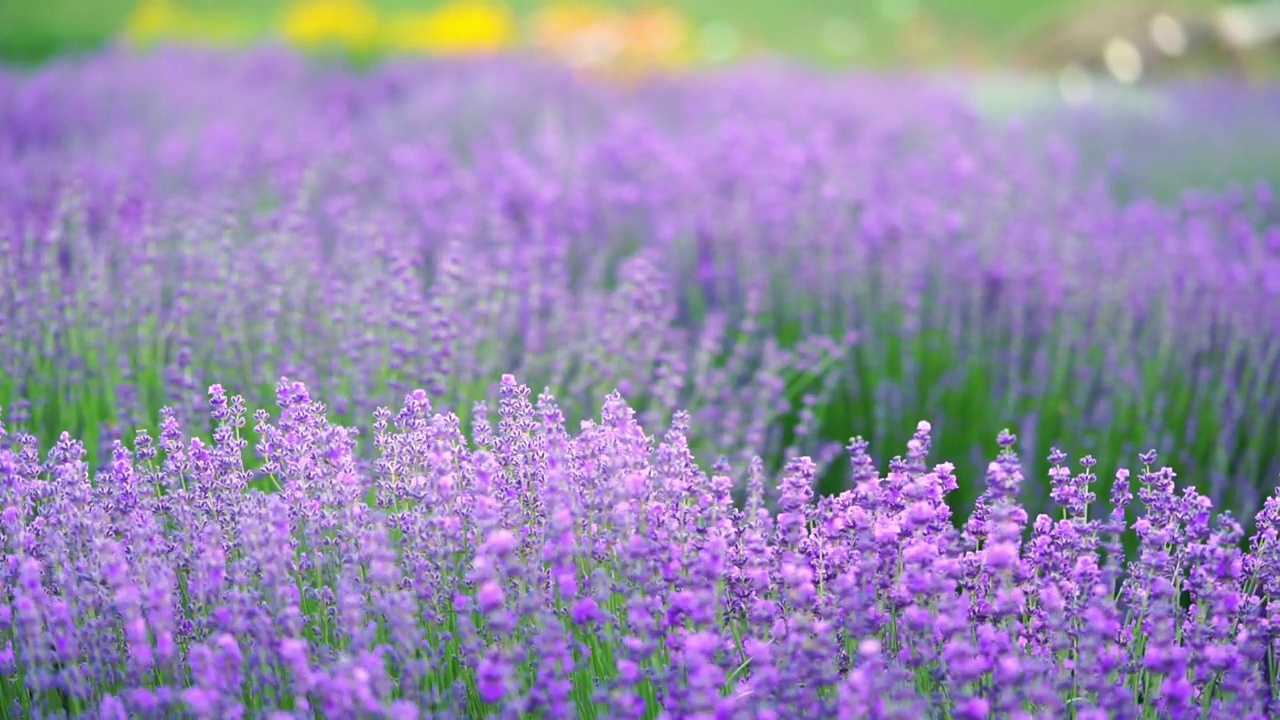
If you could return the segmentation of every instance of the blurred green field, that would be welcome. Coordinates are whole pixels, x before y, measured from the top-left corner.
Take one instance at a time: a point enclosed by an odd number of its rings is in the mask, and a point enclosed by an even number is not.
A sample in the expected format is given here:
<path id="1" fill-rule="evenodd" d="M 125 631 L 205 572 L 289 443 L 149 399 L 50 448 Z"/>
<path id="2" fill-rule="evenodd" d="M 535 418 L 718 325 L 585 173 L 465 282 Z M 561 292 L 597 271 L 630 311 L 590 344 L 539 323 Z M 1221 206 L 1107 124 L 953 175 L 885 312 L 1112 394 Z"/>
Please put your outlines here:
<path id="1" fill-rule="evenodd" d="M 903 46 L 934 45 L 939 62 L 997 62 L 1030 29 L 1054 18 L 1124 0 L 784 0 L 668 0 L 660 4 L 682 11 L 696 24 L 719 22 L 730 24 L 748 38 L 785 53 L 820 62 L 894 63 L 903 60 Z M 0 3 L 0 62 L 34 63 L 62 53 L 93 49 L 118 34 L 137 0 L 5 0 Z M 182 5 L 197 9 L 224 11 L 254 17 L 265 30 L 287 4 L 286 0 L 183 0 Z M 369 4 L 380 9 L 427 9 L 441 3 L 433 0 L 369 0 Z M 507 0 L 501 3 L 525 17 L 544 4 L 541 0 Z M 594 3 L 633 8 L 657 4 L 652 0 L 598 0 Z M 1203 6 L 1219 4 L 1216 0 L 1168 0 L 1172 6 Z M 845 50 L 832 50 L 843 43 Z"/>

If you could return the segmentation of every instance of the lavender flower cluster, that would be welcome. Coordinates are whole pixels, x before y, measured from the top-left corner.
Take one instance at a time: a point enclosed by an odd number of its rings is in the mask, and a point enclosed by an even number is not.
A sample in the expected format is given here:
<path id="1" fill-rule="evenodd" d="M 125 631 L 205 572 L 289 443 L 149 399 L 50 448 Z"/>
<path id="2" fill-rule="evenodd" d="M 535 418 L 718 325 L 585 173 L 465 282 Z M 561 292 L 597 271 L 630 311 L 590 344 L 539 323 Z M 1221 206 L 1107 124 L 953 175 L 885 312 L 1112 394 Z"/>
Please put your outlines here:
<path id="1" fill-rule="evenodd" d="M 5 553 L 0 578 L 12 599 L 0 607 L 0 695 L 8 718 L 391 718 L 450 717 L 785 718 L 1267 718 L 1280 711 L 1273 658 L 1280 635 L 1276 606 L 1280 568 L 1280 492 L 1266 502 L 1247 552 L 1239 524 L 1194 490 L 1175 491 L 1173 471 L 1144 452 L 1136 486 L 1144 511 L 1132 527 L 1141 540 L 1135 560 L 1125 565 L 1119 542 L 1135 482 L 1126 469 L 1114 475 L 1111 513 L 1090 517 L 1100 482 L 1087 455 L 1074 472 L 1059 449 L 1049 456 L 1054 515 L 1030 516 L 1016 499 L 1023 479 L 1013 435 L 1002 432 L 974 512 L 958 530 L 945 499 L 959 482 L 951 463 L 930 466 L 931 426 L 925 421 L 882 476 L 860 438 L 849 444 L 852 490 L 815 499 L 815 464 L 808 456 L 790 460 L 779 485 L 769 486 L 759 457 L 743 469 L 721 462 L 704 474 L 689 449 L 690 416 L 678 412 L 659 442 L 618 394 L 608 395 L 599 416 L 572 433 L 549 393 L 535 399 L 509 375 L 502 379 L 497 417 L 481 403 L 469 438 L 456 415 L 435 412 L 425 391 L 413 391 L 398 412 L 377 409 L 372 430 L 379 457 L 371 474 L 359 471 L 353 429 L 332 424 L 301 382 L 279 382 L 279 418 L 247 413 L 245 399 L 210 387 L 214 439 L 189 438 L 173 412 L 165 412 L 158 438 L 140 431 L 131 450 L 116 442 L 111 462 L 91 479 L 82 445 L 65 434 L 43 461 L 33 435 L 0 433 L 0 531 Z M 735 474 L 750 488 L 744 508 L 730 497 Z M 262 470 L 252 473 L 244 459 L 251 443 Z M 257 476 L 270 480 L 270 492 L 253 488 Z"/>
<path id="2" fill-rule="evenodd" d="M 918 417 L 934 418 L 936 447 L 970 477 L 982 474 L 986 440 L 1005 426 L 1022 436 L 1030 472 L 1042 477 L 1051 445 L 1080 444 L 1112 468 L 1147 447 L 1159 447 L 1214 501 L 1250 517 L 1280 475 L 1280 338 L 1280 208 L 1267 186 L 1188 195 L 1176 203 L 1115 200 L 1110 173 L 1082 161 L 1072 142 L 978 115 L 960 91 L 928 79 L 820 75 L 790 68 L 758 67 L 618 89 L 517 60 L 438 64 L 411 61 L 355 71 L 268 50 L 245 54 L 173 49 L 142 56 L 121 53 L 63 62 L 33 72 L 0 74 L 0 406 L 48 447 L 65 430 L 84 441 L 91 462 L 107 462 L 112 445 L 171 405 L 185 423 L 201 422 L 202 388 L 216 381 L 267 406 L 280 375 L 305 380 L 350 425 L 419 387 L 468 423 L 471 403 L 493 397 L 503 372 L 555 390 L 571 421 L 587 415 L 618 388 L 654 432 L 679 408 L 691 412 L 694 451 L 742 464 L 759 453 L 772 477 L 791 457 L 814 456 L 824 493 L 839 489 L 842 444 L 853 431 L 879 446 L 897 446 Z M 955 501 L 970 508 L 981 488 L 964 480 Z M 1033 510 L 1049 502 L 1037 482 L 1023 498 Z"/>

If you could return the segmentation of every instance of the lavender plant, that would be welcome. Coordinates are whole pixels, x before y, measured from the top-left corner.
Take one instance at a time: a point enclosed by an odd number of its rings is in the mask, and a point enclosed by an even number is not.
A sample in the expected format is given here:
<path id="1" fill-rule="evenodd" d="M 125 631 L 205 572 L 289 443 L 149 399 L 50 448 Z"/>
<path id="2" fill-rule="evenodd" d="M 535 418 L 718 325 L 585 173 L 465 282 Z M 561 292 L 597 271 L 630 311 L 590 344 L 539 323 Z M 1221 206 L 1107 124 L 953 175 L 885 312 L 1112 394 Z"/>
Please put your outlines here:
<path id="1" fill-rule="evenodd" d="M 1088 455 L 1075 471 L 1059 449 L 1048 456 L 1053 514 L 1032 517 L 1017 500 L 1024 480 L 1014 434 L 1001 433 L 973 514 L 957 529 L 945 499 L 963 480 L 950 462 L 930 466 L 932 427 L 924 421 L 883 475 L 860 437 L 850 442 L 851 490 L 815 498 L 815 461 L 802 455 L 787 462 L 779 486 L 769 487 L 760 458 L 741 468 L 722 462 L 704 474 L 690 450 L 691 417 L 677 412 L 661 439 L 647 434 L 621 395 L 608 394 L 598 417 L 570 431 L 555 400 L 505 376 L 495 418 L 479 406 L 469 435 L 456 414 L 436 412 L 426 392 L 414 390 L 398 411 L 378 408 L 371 428 L 377 461 L 365 472 L 354 453 L 356 430 L 333 423 L 302 383 L 280 380 L 276 420 L 215 384 L 208 391 L 213 440 L 188 435 L 174 409 L 163 412 L 158 437 L 143 430 L 92 475 L 81 443 L 65 434 L 42 460 L 35 435 L 0 429 L 0 587 L 0 713 L 13 718 L 416 718 L 420 717 L 1265 718 L 1280 712 L 1274 663 L 1280 494 L 1268 498 L 1246 551 L 1239 523 L 1194 489 L 1175 490 L 1175 472 L 1144 452 L 1136 473 L 1116 471 L 1107 514 L 1092 512 L 1103 486 Z M 1137 480 L 1139 553 L 1128 565 L 1119 549 Z M 730 490 L 740 475 L 750 489 L 745 507 L 735 507 Z"/>
<path id="2" fill-rule="evenodd" d="M 983 472 L 986 439 L 1006 425 L 1022 436 L 1030 474 L 1043 477 L 1051 445 L 1088 446 L 1106 468 L 1150 446 L 1164 449 L 1207 496 L 1249 518 L 1280 474 L 1278 366 L 1277 210 L 1268 192 L 1192 196 L 1174 204 L 1115 200 L 1109 176 L 1082 165 L 1072 145 L 981 118 L 945 84 L 920 78 L 827 77 L 792 69 L 757 68 L 614 89 L 524 62 L 392 63 L 361 72 L 315 64 L 274 50 L 242 55 L 175 49 L 142 56 L 114 53 L 0 78 L 0 351 L 0 398 L 12 423 L 52 446 L 63 430 L 83 439 L 92 465 L 105 464 L 128 429 L 149 423 L 166 404 L 196 432 L 202 389 L 215 380 L 261 405 L 281 374 L 307 381 L 348 425 L 420 386 L 471 429 L 473 402 L 497 398 L 493 379 L 508 371 L 556 392 L 572 422 L 617 388 L 635 404 L 643 427 L 657 433 L 681 407 L 692 415 L 690 443 L 698 457 L 724 456 L 737 467 L 760 454 L 771 482 L 795 456 L 813 456 L 823 492 L 840 489 L 843 435 L 856 428 L 878 447 L 890 446 L 919 417 L 934 418 L 934 445 L 970 479 Z M 951 499 L 962 514 L 973 507 L 981 487 L 965 479 Z M 1024 499 L 1033 510 L 1047 507 L 1044 483 L 1029 483 Z"/>

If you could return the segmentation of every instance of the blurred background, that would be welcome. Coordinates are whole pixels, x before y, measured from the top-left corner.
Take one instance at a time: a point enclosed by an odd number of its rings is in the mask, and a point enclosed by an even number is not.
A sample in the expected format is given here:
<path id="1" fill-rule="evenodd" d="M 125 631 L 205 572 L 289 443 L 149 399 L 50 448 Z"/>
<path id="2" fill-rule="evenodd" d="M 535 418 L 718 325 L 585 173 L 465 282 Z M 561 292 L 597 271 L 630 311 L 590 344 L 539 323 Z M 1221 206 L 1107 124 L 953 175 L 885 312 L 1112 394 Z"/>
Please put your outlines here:
<path id="1" fill-rule="evenodd" d="M 1280 109 L 1280 0 L 736 0 L 0 0 L 0 64 L 17 70 L 110 46 L 145 47 L 168 43 L 231 47 L 278 43 L 365 63 L 399 55 L 470 56 L 499 52 L 532 54 L 613 79 L 636 79 L 657 72 L 684 72 L 782 58 L 832 68 L 862 68 L 943 75 L 964 85 L 980 111 L 996 117 L 1029 119 L 1033 127 L 1075 135 L 1076 145 L 1102 163 L 1125 161 L 1119 191 L 1170 197 L 1190 186 L 1207 187 L 1264 179 L 1280 184 L 1280 148 L 1274 128 Z M 1064 117 L 1063 108 L 1081 109 Z"/>
<path id="2" fill-rule="evenodd" d="M 29 64 L 119 41 L 142 45 L 167 41 L 235 45 L 272 40 L 366 57 L 389 53 L 459 54 L 521 49 L 549 54 L 575 65 L 618 73 L 722 63 L 755 55 L 780 54 L 826 65 L 902 66 L 917 68 L 997 68 L 1055 74 L 1069 97 L 1084 96 L 1094 75 L 1129 85 L 1171 74 L 1224 70 L 1252 77 L 1275 73 L 1280 64 L 1280 0 L 1221 1 L 1207 0 L 701 0 L 557 2 L 523 0 L 6 0 L 0 3 L 0 62 Z"/>

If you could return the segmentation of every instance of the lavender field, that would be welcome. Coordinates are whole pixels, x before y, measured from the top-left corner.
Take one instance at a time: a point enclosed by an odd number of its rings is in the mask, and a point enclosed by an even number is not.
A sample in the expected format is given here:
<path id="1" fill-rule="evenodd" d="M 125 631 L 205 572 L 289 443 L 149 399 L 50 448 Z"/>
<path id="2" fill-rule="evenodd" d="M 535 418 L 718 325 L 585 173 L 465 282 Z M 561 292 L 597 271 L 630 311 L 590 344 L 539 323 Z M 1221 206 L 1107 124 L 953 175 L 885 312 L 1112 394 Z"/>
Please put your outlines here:
<path id="1" fill-rule="evenodd" d="M 359 70 L 275 50 L 240 52 L 162 49 L 139 55 L 116 50 L 0 76 L 0 718 L 1078 718 L 1271 718 L 1280 710 L 1280 337 L 1280 201 L 1265 182 L 1154 194 L 1137 168 L 1167 170 L 1192 125 L 1264 138 L 1278 100 L 1229 85 L 1168 90 L 1186 124 L 1101 131 L 1097 118 L 1063 115 L 1030 124 L 990 117 L 956 83 L 926 76 L 837 74 L 773 64 L 616 85 L 515 58 L 461 61 L 392 60 Z"/>

